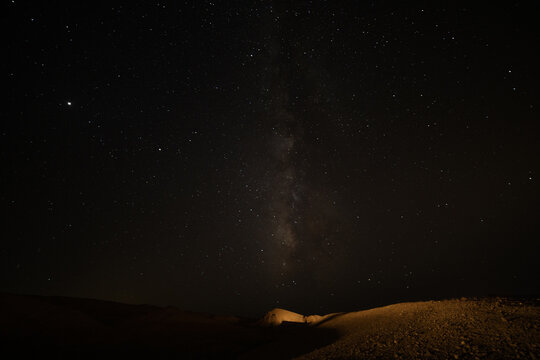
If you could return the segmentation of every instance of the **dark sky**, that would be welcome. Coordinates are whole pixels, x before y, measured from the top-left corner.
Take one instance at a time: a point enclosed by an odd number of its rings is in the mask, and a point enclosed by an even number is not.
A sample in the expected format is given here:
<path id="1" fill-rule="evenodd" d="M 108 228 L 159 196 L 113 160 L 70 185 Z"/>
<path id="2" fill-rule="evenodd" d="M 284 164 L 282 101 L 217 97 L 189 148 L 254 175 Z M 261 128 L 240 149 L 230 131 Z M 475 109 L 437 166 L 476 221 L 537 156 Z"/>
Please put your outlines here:
<path id="1" fill-rule="evenodd" d="M 519 0 L 473 9 L 468 1 L 445 7 L 436 1 L 407 6 L 378 1 L 324 2 L 241 1 L 127 2 L 123 6 L 106 3 L 4 1 L 4 82 L 8 88 L 1 124 L 1 206 L 0 291 L 99 298 L 134 303 L 169 304 L 188 310 L 256 316 L 277 305 L 303 314 L 353 310 L 400 301 L 494 294 L 537 294 L 540 290 L 537 259 L 539 251 L 539 146 L 538 38 L 536 14 Z"/>

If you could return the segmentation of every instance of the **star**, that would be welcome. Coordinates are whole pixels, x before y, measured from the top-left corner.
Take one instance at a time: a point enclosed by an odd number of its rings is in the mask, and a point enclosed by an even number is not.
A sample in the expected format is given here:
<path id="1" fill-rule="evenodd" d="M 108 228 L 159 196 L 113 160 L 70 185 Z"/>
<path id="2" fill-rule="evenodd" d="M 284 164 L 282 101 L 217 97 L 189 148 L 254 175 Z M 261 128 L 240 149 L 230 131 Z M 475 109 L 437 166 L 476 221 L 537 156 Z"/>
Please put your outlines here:
<path id="1" fill-rule="evenodd" d="M 73 105 L 72 104 L 72 102 L 68 101 L 65 103 L 69 106 Z"/>

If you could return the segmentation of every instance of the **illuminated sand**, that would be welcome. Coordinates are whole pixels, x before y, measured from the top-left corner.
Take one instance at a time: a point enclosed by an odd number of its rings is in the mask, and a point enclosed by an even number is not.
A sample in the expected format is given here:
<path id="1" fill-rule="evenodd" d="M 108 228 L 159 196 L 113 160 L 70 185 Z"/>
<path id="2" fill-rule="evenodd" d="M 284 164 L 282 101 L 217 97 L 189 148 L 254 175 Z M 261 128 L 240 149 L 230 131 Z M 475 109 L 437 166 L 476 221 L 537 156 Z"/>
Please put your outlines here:
<path id="1" fill-rule="evenodd" d="M 299 357 L 303 359 L 349 359 L 436 358 L 440 359 L 477 358 L 521 358 L 534 359 L 540 357 L 540 310 L 538 306 L 521 302 L 496 299 L 478 301 L 462 299 L 456 300 L 404 303 L 363 311 L 329 315 L 312 325 L 321 330 L 333 331 L 338 334 L 335 342 Z"/>
<path id="2" fill-rule="evenodd" d="M 364 311 L 308 316 L 282 309 L 273 309 L 258 320 L 184 312 L 172 307 L 164 308 L 146 305 L 132 305 L 94 300 L 53 297 L 25 296 L 0 294 L 0 345 L 5 353 L 17 352 L 19 358 L 33 358 L 53 355 L 59 358 L 173 358 L 308 359 L 393 359 L 432 358 L 437 359 L 474 358 L 522 358 L 531 359 L 540 358 L 540 307 L 537 299 L 515 300 L 496 298 L 477 300 L 471 299 L 402 303 Z"/>

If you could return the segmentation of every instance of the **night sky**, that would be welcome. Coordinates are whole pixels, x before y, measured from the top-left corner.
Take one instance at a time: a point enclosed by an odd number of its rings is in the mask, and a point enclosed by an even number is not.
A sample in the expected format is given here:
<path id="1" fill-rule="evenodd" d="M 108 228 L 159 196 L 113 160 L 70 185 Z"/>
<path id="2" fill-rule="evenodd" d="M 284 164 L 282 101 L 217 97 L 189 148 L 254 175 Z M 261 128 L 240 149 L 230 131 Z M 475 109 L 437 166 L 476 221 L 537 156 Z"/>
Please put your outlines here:
<path id="1" fill-rule="evenodd" d="M 539 218 L 539 39 L 535 11 L 517 0 L 473 9 L 471 2 L 396 4 L 378 1 L 324 2 L 241 1 L 127 2 L 123 5 L 89 2 L 4 1 L 3 19 L 5 36 L 3 76 L 7 89 L 0 128 L 2 172 L 1 181 L 0 292 L 72 296 L 173 306 L 187 310 L 255 316 L 277 306 L 306 314 L 356 310 L 403 301 L 469 296 L 539 294 Z"/>

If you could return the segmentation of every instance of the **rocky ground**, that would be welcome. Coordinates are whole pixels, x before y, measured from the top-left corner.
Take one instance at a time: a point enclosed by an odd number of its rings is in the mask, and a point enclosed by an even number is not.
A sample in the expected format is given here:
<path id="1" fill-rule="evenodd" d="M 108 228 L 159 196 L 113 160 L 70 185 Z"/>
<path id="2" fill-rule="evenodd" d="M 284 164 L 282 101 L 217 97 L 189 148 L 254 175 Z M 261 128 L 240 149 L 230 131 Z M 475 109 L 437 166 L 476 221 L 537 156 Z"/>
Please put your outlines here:
<path id="1" fill-rule="evenodd" d="M 535 359 L 540 357 L 540 308 L 537 303 L 497 298 L 495 299 L 471 300 L 470 299 L 408 303 L 398 304 L 355 313 L 338 314 L 327 321 L 316 325 L 322 329 L 331 329 L 339 333 L 339 338 L 331 344 L 301 356 L 300 359 L 423 359 Z"/>
<path id="2" fill-rule="evenodd" d="M 403 303 L 363 311 L 315 316 L 306 316 L 281 309 L 274 309 L 258 320 L 253 320 L 185 312 L 171 307 L 163 308 L 145 305 L 130 305 L 94 300 L 0 294 L 0 344 L 3 354 L 13 353 L 19 358 L 53 357 L 60 358 L 162 358 L 201 359 L 214 358 L 267 359 L 516 359 L 540 359 L 540 301 L 536 299 L 487 298 Z"/>

